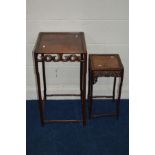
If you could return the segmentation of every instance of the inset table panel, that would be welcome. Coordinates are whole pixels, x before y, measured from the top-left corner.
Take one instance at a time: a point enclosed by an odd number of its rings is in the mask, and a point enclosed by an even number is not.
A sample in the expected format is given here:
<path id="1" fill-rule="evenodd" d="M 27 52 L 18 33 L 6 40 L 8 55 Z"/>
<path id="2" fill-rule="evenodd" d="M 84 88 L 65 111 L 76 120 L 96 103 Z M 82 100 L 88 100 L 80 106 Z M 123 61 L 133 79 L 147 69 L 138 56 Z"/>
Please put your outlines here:
<path id="1" fill-rule="evenodd" d="M 39 34 L 35 50 L 36 53 L 51 54 L 59 54 L 63 53 L 70 54 L 77 54 L 86 53 L 85 41 L 84 37 L 84 33 L 82 32 L 47 32 L 41 32 Z"/>

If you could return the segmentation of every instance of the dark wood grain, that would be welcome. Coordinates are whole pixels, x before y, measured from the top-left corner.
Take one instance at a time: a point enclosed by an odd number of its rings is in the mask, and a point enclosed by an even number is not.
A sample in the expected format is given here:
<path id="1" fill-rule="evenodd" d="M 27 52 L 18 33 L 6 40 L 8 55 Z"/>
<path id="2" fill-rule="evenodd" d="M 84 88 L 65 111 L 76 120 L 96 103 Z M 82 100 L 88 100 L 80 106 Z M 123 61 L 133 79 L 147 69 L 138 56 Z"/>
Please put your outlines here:
<path id="1" fill-rule="evenodd" d="M 83 32 L 41 32 L 38 37 L 37 42 L 36 48 L 35 48 L 34 52 L 38 53 L 51 54 L 77 54 L 86 53 L 86 48 L 84 34 Z"/>

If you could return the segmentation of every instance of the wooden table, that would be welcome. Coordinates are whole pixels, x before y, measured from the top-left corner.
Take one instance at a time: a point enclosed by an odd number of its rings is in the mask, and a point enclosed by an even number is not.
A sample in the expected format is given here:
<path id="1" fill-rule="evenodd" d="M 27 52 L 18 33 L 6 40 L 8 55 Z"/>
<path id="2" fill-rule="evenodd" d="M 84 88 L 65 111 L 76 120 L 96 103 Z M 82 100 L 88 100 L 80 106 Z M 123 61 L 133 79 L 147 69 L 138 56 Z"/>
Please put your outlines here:
<path id="1" fill-rule="evenodd" d="M 39 105 L 40 115 L 41 124 L 44 125 L 44 123 L 53 122 L 80 122 L 82 121 L 84 126 L 86 125 L 86 112 L 85 108 L 86 88 L 86 81 L 87 61 L 87 53 L 84 34 L 83 32 L 40 32 L 33 52 L 34 55 L 35 69 L 37 83 L 38 93 L 38 101 Z M 52 62 L 50 61 L 57 62 L 80 62 L 80 94 L 47 94 L 46 91 L 47 90 L 46 81 L 45 62 Z M 48 96 L 81 96 L 82 106 L 82 120 L 47 120 L 45 117 L 44 112 L 44 104 Z M 42 64 L 42 68 L 43 84 L 44 92 L 42 96 L 41 89 L 41 85 L 39 69 L 39 62 L 43 63 Z"/>
<path id="2" fill-rule="evenodd" d="M 89 118 L 93 118 L 103 116 L 112 116 L 116 115 L 118 119 L 119 115 L 119 111 L 120 103 L 121 92 L 123 81 L 124 72 L 124 68 L 119 55 L 117 54 L 90 54 L 89 57 L 89 87 L 88 92 L 89 110 Z M 114 101 L 115 99 L 115 92 L 116 82 L 116 78 L 120 78 L 120 82 L 118 90 L 118 96 L 115 103 L 116 103 L 116 112 L 108 113 L 92 114 L 92 99 L 95 98 L 113 98 Z M 114 81 L 113 88 L 112 96 L 93 96 L 93 83 L 94 85 L 97 81 L 98 77 L 114 77 Z"/>

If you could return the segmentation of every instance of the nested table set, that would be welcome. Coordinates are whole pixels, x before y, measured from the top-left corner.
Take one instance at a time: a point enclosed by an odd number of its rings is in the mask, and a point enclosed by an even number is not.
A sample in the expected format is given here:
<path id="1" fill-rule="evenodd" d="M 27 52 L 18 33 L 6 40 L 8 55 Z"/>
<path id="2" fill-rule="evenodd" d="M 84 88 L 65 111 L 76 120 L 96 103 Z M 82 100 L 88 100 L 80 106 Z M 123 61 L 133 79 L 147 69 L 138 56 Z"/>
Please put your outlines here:
<path id="1" fill-rule="evenodd" d="M 83 32 L 40 32 L 33 52 L 35 65 L 35 69 L 37 85 L 38 100 L 39 106 L 41 124 L 44 125 L 44 123 L 53 122 L 82 122 L 84 127 L 86 124 L 86 83 L 87 61 L 87 52 L 84 34 Z M 45 62 L 52 62 L 50 61 L 57 62 L 80 62 L 80 87 L 79 85 L 80 90 L 80 94 L 47 94 L 46 89 L 47 91 L 46 80 Z M 118 97 L 116 101 L 116 112 L 113 114 L 119 115 L 119 107 L 123 77 L 124 70 L 119 55 L 94 55 L 89 55 L 89 82 L 88 86 L 89 92 L 88 90 L 89 108 L 89 117 L 93 119 L 93 115 L 91 114 L 92 108 L 92 100 L 93 84 L 97 81 L 97 77 L 110 76 L 114 77 L 113 96 L 111 97 L 114 99 L 116 81 L 116 77 L 120 77 L 121 81 L 120 81 Z M 82 104 L 82 120 L 49 120 L 45 118 L 44 111 L 44 105 L 48 96 L 80 96 Z M 42 65 L 43 86 L 44 90 L 42 95 L 41 88 L 41 80 L 39 70 L 39 63 L 43 64 Z M 106 97 L 105 95 L 101 97 Z"/>

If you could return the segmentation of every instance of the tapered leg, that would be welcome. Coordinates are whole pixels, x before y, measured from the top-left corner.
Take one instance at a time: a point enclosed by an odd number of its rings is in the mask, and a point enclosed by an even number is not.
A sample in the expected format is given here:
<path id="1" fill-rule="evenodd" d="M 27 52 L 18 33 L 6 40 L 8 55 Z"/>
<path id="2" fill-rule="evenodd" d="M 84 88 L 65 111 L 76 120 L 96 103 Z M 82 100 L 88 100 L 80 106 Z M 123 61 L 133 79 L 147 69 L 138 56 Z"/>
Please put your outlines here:
<path id="1" fill-rule="evenodd" d="M 87 54 L 84 54 L 84 62 L 82 62 L 82 69 L 83 67 L 82 72 L 82 76 L 83 74 L 82 79 L 82 112 L 83 122 L 83 126 L 87 125 L 86 124 L 86 78 L 87 64 Z"/>
<path id="2" fill-rule="evenodd" d="M 122 73 L 122 76 L 120 78 L 120 83 L 119 87 L 118 98 L 116 102 L 116 108 L 117 120 L 119 118 L 120 108 L 120 100 L 122 87 L 123 81 L 123 74 L 125 73 Z"/>
<path id="3" fill-rule="evenodd" d="M 37 54 L 34 54 L 35 65 L 36 79 L 37 81 L 38 93 L 39 105 L 40 117 L 41 124 L 43 127 L 44 123 L 44 114 L 43 107 L 43 103 L 41 95 L 41 91 L 40 80 L 39 70 L 38 67 Z"/>
<path id="4" fill-rule="evenodd" d="M 45 67 L 45 62 L 43 60 L 42 65 L 43 78 L 44 92 L 44 100 L 46 100 L 46 80 Z M 43 53 L 42 56 L 44 55 Z"/>
<path id="5" fill-rule="evenodd" d="M 116 81 L 116 77 L 114 77 L 114 81 L 113 88 L 113 100 L 115 100 L 115 91 Z"/>

